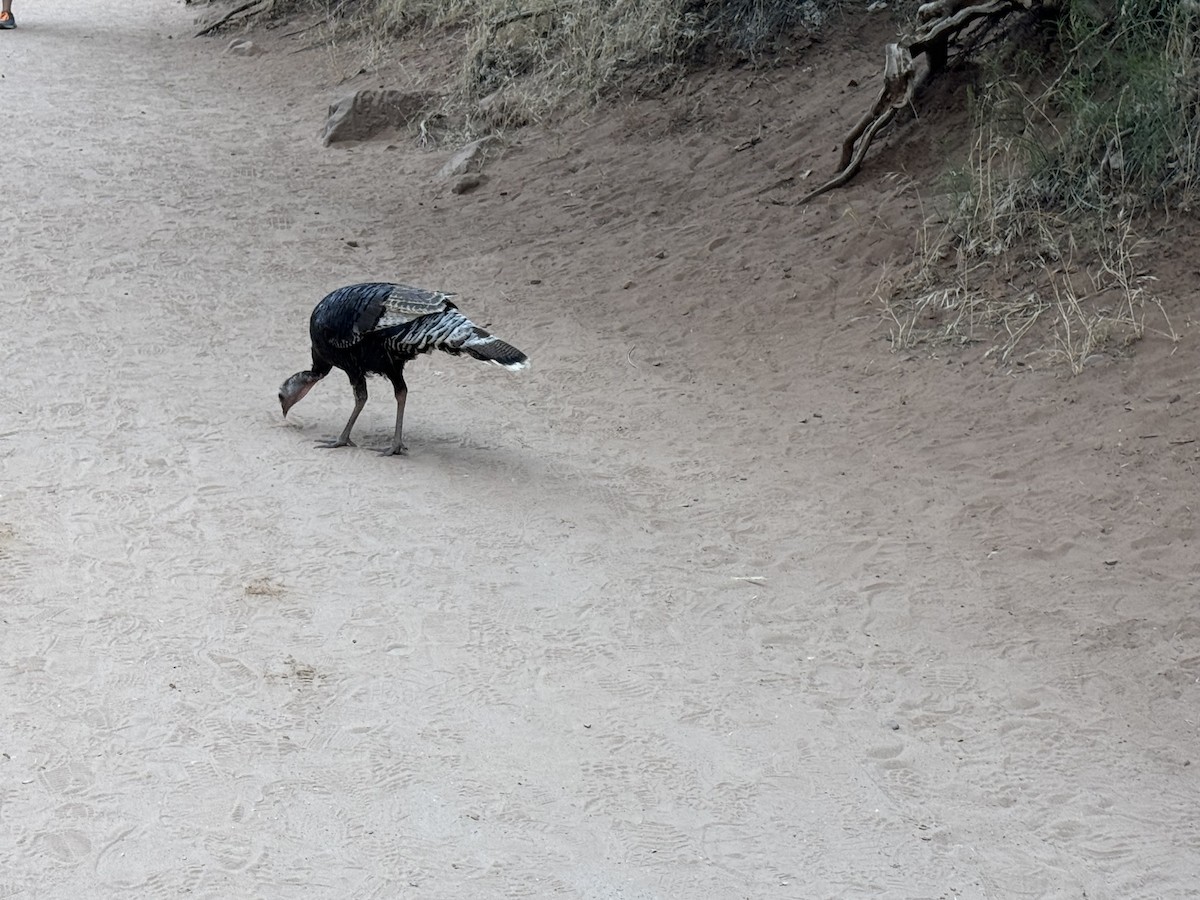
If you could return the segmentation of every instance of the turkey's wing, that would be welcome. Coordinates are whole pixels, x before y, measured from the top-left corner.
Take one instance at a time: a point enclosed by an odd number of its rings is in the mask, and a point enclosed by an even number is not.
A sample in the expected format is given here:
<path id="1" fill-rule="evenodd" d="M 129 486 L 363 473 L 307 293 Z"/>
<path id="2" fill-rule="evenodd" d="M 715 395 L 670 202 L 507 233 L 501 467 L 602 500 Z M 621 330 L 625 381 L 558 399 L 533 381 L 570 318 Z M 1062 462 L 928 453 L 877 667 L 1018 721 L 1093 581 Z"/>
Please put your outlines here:
<path id="1" fill-rule="evenodd" d="M 393 289 L 383 301 L 383 310 L 371 330 L 383 330 L 406 324 L 420 317 L 445 311 L 455 307 L 450 298 L 455 295 L 403 285 L 395 285 Z"/>

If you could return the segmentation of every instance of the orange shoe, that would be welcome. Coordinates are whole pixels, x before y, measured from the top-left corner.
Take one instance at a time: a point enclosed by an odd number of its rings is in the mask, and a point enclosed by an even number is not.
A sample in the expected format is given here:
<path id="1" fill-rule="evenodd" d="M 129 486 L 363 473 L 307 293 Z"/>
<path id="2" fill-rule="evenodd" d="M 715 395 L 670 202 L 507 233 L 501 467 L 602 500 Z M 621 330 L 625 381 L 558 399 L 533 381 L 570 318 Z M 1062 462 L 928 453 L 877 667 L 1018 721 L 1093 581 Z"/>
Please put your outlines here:
<path id="1" fill-rule="evenodd" d="M 0 30 L 17 28 L 15 20 L 11 12 L 0 12 Z"/>

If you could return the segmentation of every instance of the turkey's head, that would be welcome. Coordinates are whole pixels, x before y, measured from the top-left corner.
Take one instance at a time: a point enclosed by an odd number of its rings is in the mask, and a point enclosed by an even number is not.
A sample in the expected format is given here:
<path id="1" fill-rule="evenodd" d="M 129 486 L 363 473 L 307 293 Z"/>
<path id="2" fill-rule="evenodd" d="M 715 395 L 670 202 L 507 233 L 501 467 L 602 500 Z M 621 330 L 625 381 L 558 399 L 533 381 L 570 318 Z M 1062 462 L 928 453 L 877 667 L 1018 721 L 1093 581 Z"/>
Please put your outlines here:
<path id="1" fill-rule="evenodd" d="M 311 371 L 302 371 L 291 376 L 282 385 L 279 392 L 279 399 L 284 417 L 286 417 L 290 408 L 300 401 L 323 376 L 317 374 Z"/>

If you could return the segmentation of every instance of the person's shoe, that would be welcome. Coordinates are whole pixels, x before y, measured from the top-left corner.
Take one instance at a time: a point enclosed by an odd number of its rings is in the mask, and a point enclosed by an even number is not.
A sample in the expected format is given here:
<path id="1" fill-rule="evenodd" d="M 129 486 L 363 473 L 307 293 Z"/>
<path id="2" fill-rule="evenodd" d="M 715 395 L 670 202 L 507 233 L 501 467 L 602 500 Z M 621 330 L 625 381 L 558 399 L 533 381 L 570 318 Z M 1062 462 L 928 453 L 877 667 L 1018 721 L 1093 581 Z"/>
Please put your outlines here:
<path id="1" fill-rule="evenodd" d="M 17 28 L 15 20 L 11 12 L 0 12 L 0 30 Z"/>

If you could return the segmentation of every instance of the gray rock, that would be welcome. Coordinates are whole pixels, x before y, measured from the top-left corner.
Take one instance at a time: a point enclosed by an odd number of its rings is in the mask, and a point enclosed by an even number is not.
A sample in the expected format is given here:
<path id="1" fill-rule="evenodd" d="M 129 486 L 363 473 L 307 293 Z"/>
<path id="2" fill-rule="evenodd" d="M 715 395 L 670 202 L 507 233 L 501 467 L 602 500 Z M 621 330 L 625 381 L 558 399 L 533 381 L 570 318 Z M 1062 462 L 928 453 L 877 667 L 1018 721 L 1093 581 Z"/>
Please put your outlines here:
<path id="1" fill-rule="evenodd" d="M 511 88 L 503 87 L 492 92 L 478 101 L 477 109 L 487 123 L 497 129 L 524 127 L 532 122 L 529 111 L 521 99 Z"/>
<path id="2" fill-rule="evenodd" d="M 479 111 L 485 114 L 491 112 L 497 108 L 504 98 L 504 93 L 503 89 L 498 89 L 479 99 L 477 104 Z"/>
<path id="3" fill-rule="evenodd" d="M 325 145 L 343 141 L 364 140 L 386 129 L 404 127 L 412 122 L 439 97 L 432 92 L 363 89 L 342 98 L 330 106 L 328 118 L 322 136 Z"/>
<path id="4" fill-rule="evenodd" d="M 251 40 L 243 38 L 235 38 L 230 42 L 225 51 L 227 55 L 256 56 L 266 52 L 265 50 L 257 45 Z"/>
<path id="5" fill-rule="evenodd" d="M 487 177 L 479 173 L 469 173 L 461 176 L 451 187 L 451 193 L 458 195 L 465 194 L 474 190 L 486 182 Z"/>
<path id="6" fill-rule="evenodd" d="M 440 169 L 437 175 L 438 180 L 443 180 L 465 173 L 472 167 L 480 168 L 485 160 L 487 151 L 501 142 L 497 135 L 488 135 L 467 144 L 455 152 Z"/>

